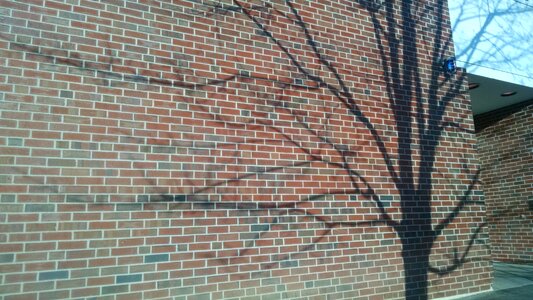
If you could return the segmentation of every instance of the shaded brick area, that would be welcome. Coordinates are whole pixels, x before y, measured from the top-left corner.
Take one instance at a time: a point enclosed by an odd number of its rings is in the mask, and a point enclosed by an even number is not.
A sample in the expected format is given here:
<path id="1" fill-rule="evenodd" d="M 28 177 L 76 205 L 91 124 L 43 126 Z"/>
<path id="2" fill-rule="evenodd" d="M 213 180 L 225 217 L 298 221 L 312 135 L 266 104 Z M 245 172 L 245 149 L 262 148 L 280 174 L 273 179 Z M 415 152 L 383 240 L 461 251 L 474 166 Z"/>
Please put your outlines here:
<path id="1" fill-rule="evenodd" d="M 479 143 L 480 157 L 483 169 L 482 175 L 483 185 L 485 193 L 490 226 L 490 235 L 492 247 L 491 253 L 495 260 L 515 262 L 533 262 L 533 150 L 533 105 L 519 106 L 519 110 L 502 118 L 498 117 L 506 112 L 493 113 L 497 121 L 485 128 L 477 134 Z"/>

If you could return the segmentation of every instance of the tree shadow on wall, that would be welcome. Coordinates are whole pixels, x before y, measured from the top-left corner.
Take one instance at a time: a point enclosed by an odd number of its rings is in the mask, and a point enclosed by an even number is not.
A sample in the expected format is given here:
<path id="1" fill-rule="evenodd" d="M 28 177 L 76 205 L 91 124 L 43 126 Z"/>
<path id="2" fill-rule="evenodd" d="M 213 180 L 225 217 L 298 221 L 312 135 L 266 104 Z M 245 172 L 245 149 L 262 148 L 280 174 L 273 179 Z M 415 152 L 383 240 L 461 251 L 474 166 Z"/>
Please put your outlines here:
<path id="1" fill-rule="evenodd" d="M 464 136 L 467 141 L 475 133 L 468 124 L 469 116 L 465 114 L 453 119 L 447 115 L 457 98 L 464 98 L 466 75 L 443 74 L 443 60 L 452 53 L 444 1 L 357 1 L 353 8 L 364 9 L 370 18 L 379 58 L 375 63 L 381 65 L 381 71 L 376 80 L 384 84 L 385 90 L 382 97 L 375 100 L 386 100 L 394 121 L 395 140 L 392 148 L 387 137 L 372 118 L 368 117 L 356 96 L 334 62 L 325 52 L 295 4 L 290 1 L 275 5 L 266 2 L 259 6 L 253 6 L 234 0 L 232 10 L 240 12 L 288 59 L 296 74 L 310 86 L 333 96 L 364 128 L 377 148 L 400 199 L 400 218 L 396 217 L 388 208 L 384 195 L 380 195 L 361 169 L 356 168 L 350 161 L 360 155 L 361 150 L 347 145 L 312 128 L 300 111 L 282 106 L 277 108 L 294 117 L 300 127 L 336 154 L 339 160 L 330 160 L 321 153 L 317 153 L 267 121 L 255 120 L 281 135 L 309 157 L 305 162 L 317 162 L 342 170 L 349 178 L 351 189 L 338 190 L 339 194 L 358 194 L 374 203 L 379 212 L 379 217 L 373 220 L 354 222 L 337 222 L 304 208 L 316 195 L 291 204 L 263 206 L 268 209 L 289 208 L 283 214 L 302 215 L 325 225 L 321 234 L 312 241 L 317 243 L 335 228 L 386 225 L 394 230 L 401 241 L 405 283 L 405 294 L 407 299 L 425 299 L 428 295 L 428 273 L 434 273 L 440 276 L 451 273 L 468 261 L 467 256 L 486 224 L 481 222 L 472 230 L 470 240 L 461 253 L 455 248 L 448 265 L 437 267 L 431 265 L 430 260 L 431 251 L 437 240 L 468 206 L 484 205 L 483 201 L 475 201 L 473 192 L 479 182 L 479 168 L 462 155 L 460 171 L 462 178 L 469 182 L 464 187 L 455 207 L 443 219 L 433 220 L 432 212 L 435 178 L 450 179 L 436 162 L 441 141 L 449 136 Z M 320 67 L 314 68 L 308 67 L 290 46 L 272 30 L 269 20 L 277 20 L 286 19 L 304 35 L 307 49 Z M 215 5 L 207 13 L 216 14 L 226 10 L 223 5 Z M 263 232 L 266 236 L 282 216 L 277 216 Z M 250 173 L 230 180 L 238 180 L 257 174 Z M 215 185 L 226 185 L 228 181 L 220 181 Z M 238 253 L 244 256 L 251 247 Z"/>
<path id="2" fill-rule="evenodd" d="M 93 63 L 74 53 L 64 53 L 12 42 L 13 49 L 29 52 L 56 64 L 70 66 L 94 72 L 103 79 L 100 84 L 107 85 L 117 82 L 132 82 L 150 85 L 158 85 L 198 92 L 223 93 L 228 84 L 237 82 L 250 88 L 267 81 L 274 92 L 262 94 L 259 88 L 256 94 L 269 108 L 268 112 L 256 112 L 244 122 L 209 109 L 213 105 L 194 103 L 209 119 L 229 129 L 246 128 L 251 131 L 271 133 L 281 143 L 297 149 L 302 158 L 282 165 L 247 168 L 239 174 L 226 179 L 215 178 L 191 191 L 191 198 L 253 178 L 303 167 L 313 168 L 319 166 L 332 169 L 346 179 L 347 186 L 324 189 L 323 193 L 305 196 L 297 201 L 286 202 L 258 203 L 256 208 L 271 211 L 272 217 L 257 229 L 255 240 L 266 239 L 280 223 L 312 222 L 319 224 L 311 243 L 297 251 L 307 252 L 339 228 L 386 226 L 395 232 L 401 243 L 406 299 L 426 299 L 428 295 L 429 272 L 441 276 L 451 273 L 468 261 L 468 255 L 485 226 L 482 221 L 470 230 L 469 242 L 462 249 L 454 248 L 447 265 L 435 267 L 430 262 L 431 251 L 448 227 L 473 206 L 484 206 L 478 199 L 479 167 L 462 153 L 455 153 L 449 158 L 455 163 L 446 165 L 437 159 L 447 149 L 443 141 L 453 148 L 472 147 L 474 131 L 465 104 L 457 103 L 465 98 L 465 74 L 443 75 L 442 60 L 452 53 L 445 1 L 354 1 L 347 11 L 362 10 L 370 22 L 362 27 L 373 31 L 369 42 L 378 44 L 376 49 L 370 49 L 364 43 L 352 46 L 372 52 L 362 62 L 368 66 L 352 73 L 334 59 L 335 51 L 329 49 L 299 5 L 288 0 L 274 3 L 267 1 L 254 5 L 236 0 L 225 4 L 218 2 L 204 5 L 199 14 L 206 18 L 223 18 L 225 14 L 243 18 L 265 42 L 278 52 L 288 67 L 266 75 L 241 69 L 229 71 L 217 78 L 204 79 L 176 71 L 173 78 L 162 78 L 140 74 L 114 72 L 114 58 L 110 55 L 107 63 Z M 353 127 L 343 129 L 361 133 L 370 144 L 363 146 L 355 145 L 331 134 L 327 126 L 317 126 L 307 111 L 293 104 L 294 95 L 311 92 L 328 96 L 353 119 Z M 358 200 L 373 203 L 377 218 L 352 221 L 337 220 L 308 204 L 316 200 L 335 195 L 356 195 Z M 380 156 L 372 160 L 385 166 L 378 174 L 391 184 L 399 203 L 397 207 L 391 205 L 391 196 L 382 194 L 382 190 L 366 172 L 375 170 L 372 164 L 359 164 L 358 159 L 364 158 L 368 149 L 375 149 Z M 281 20 L 296 32 L 306 49 L 299 49 L 275 26 Z M 298 128 L 298 133 L 290 133 L 271 118 L 271 114 L 288 115 L 290 126 Z M 453 203 L 443 218 L 435 219 L 432 213 L 436 201 Z M 227 144 L 232 148 L 266 142 L 261 138 L 248 137 Z M 380 122 L 380 116 L 367 108 L 377 104 L 393 118 L 391 122 Z M 437 184 L 457 189 L 455 196 L 441 200 Z M 241 256 L 251 255 L 252 245 L 246 245 L 236 253 Z M 165 201 L 184 200 L 162 192 L 158 199 Z M 237 203 L 235 209 L 249 209 L 249 203 Z M 325 114 L 326 123 L 334 123 L 333 113 Z M 364 87 L 353 87 L 351 81 L 358 78 Z M 448 172 L 451 164 L 455 173 Z M 281 253 L 279 260 L 287 259 Z"/>

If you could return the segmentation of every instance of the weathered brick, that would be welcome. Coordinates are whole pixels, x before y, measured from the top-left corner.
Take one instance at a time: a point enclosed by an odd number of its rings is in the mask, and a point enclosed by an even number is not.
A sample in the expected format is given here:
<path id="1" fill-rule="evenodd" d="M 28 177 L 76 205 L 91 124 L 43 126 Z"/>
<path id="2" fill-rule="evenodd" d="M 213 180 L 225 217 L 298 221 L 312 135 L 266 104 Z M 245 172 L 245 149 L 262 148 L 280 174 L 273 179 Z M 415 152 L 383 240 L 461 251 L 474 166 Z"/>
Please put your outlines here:
<path id="1" fill-rule="evenodd" d="M 158 281 L 157 284 L 158 289 L 163 289 L 181 287 L 182 285 L 182 279 L 172 279 L 174 280 L 170 280 Z"/>
<path id="2" fill-rule="evenodd" d="M 21 290 L 22 284 L 2 284 L 4 285 L 0 285 L 0 295 L 21 293 Z"/>
<path id="3" fill-rule="evenodd" d="M 69 278 L 69 272 L 67 271 L 52 271 L 48 272 L 43 272 L 39 273 L 39 278 L 38 276 L 39 281 L 45 281 L 52 280 L 65 279 Z"/>
<path id="4" fill-rule="evenodd" d="M 152 254 L 150 255 L 146 255 L 144 258 L 144 262 L 147 263 L 151 263 L 164 262 L 169 261 L 169 254 Z"/>
<path id="5" fill-rule="evenodd" d="M 174 288 L 170 289 L 170 292 L 171 296 L 184 296 L 193 294 L 194 290 L 192 287 L 181 287 L 179 288 Z"/>
<path id="6" fill-rule="evenodd" d="M 143 280 L 143 275 L 141 274 L 134 274 L 130 275 L 121 275 L 116 277 L 116 284 L 131 283 L 135 282 L 139 282 Z"/>
<path id="7" fill-rule="evenodd" d="M 10 263 L 14 262 L 15 255 L 13 254 L 0 254 L 0 263 Z"/>
<path id="8" fill-rule="evenodd" d="M 129 291 L 129 285 L 116 285 L 112 286 L 106 286 L 102 287 L 102 294 L 106 295 L 107 294 L 113 294 L 124 293 Z"/>
<path id="9" fill-rule="evenodd" d="M 48 159 L 48 165 L 54 167 L 52 166 L 61 167 L 75 167 L 76 165 L 76 160 L 70 159 Z"/>
<path id="10" fill-rule="evenodd" d="M 52 204 L 26 204 L 24 210 L 26 212 L 55 212 L 56 210 L 56 205 Z"/>

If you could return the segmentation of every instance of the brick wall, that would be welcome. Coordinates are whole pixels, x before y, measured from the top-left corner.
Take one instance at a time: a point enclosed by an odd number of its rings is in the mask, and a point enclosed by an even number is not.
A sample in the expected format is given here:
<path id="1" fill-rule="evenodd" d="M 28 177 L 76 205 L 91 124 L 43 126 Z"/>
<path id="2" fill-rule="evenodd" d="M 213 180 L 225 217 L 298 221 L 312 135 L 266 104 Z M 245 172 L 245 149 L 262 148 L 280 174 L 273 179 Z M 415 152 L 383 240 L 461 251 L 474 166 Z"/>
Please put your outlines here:
<path id="1" fill-rule="evenodd" d="M 482 179 L 486 198 L 492 250 L 492 257 L 496 260 L 518 262 L 533 262 L 533 197 L 532 193 L 533 175 L 532 171 L 533 161 L 533 106 L 530 101 L 528 106 L 520 106 L 516 109 L 510 110 L 508 109 L 492 113 L 492 118 L 497 120 L 483 129 L 478 133 L 480 160 L 483 168 Z"/>
<path id="2" fill-rule="evenodd" d="M 0 295 L 6 299 L 110 298 L 241 299 L 420 299 L 457 295 L 489 289 L 491 276 L 482 194 L 479 187 L 473 124 L 464 73 L 444 75 L 440 60 L 453 54 L 447 8 L 442 1 L 239 1 L 0 1 L 0 49 Z"/>

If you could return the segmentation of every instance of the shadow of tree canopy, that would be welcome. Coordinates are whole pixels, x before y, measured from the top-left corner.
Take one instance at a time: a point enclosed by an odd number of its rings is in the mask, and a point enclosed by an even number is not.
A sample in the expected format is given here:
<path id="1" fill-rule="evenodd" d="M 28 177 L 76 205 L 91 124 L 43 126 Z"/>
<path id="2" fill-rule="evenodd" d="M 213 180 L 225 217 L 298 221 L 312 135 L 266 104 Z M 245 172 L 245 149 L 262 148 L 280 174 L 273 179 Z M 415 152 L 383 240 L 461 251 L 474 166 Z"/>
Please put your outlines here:
<path id="1" fill-rule="evenodd" d="M 258 202 L 258 209 L 271 210 L 271 216 L 258 229 L 254 240 L 261 241 L 274 233 L 278 223 L 314 223 L 316 230 L 308 245 L 298 248 L 296 252 L 305 252 L 330 235 L 333 229 L 384 226 L 394 231 L 401 242 L 406 299 L 427 299 L 430 272 L 443 277 L 469 261 L 468 255 L 486 225 L 482 220 L 471 230 L 468 244 L 461 249 L 452 247 L 448 263 L 435 266 L 430 263 L 431 251 L 450 225 L 459 220 L 461 214 L 472 209 L 482 211 L 483 202 L 478 193 L 479 169 L 471 154 L 474 141 L 471 116 L 467 114 L 466 78 L 463 72 L 447 76 L 442 72 L 442 60 L 453 54 L 445 1 L 350 1 L 342 12 L 363 14 L 369 18 L 361 27 L 368 31 L 368 41 L 347 40 L 362 58 L 363 67 L 345 66 L 338 56 L 339 47 L 328 48 L 328 40 L 321 36 L 321 26 L 312 20 L 299 1 L 254 1 L 201 1 L 189 13 L 210 23 L 213 45 L 207 51 L 215 55 L 223 28 L 217 21 L 227 18 L 239 23 L 269 51 L 275 52 L 283 67 L 264 68 L 268 73 L 249 71 L 246 66 L 245 50 L 223 58 L 234 61 L 238 68 L 219 65 L 220 72 L 214 74 L 182 68 L 177 60 L 168 60 L 173 67 L 172 75 L 160 76 L 137 73 L 118 61 L 107 48 L 104 62 L 95 62 L 75 52 L 55 48 L 32 46 L 11 41 L 11 48 L 33 55 L 34 59 L 91 72 L 102 86 L 127 85 L 159 86 L 187 91 L 179 99 L 198 117 L 234 133 L 231 140 L 206 142 L 169 137 L 164 145 L 224 151 L 234 169 L 226 172 L 226 178 L 205 178 L 199 183 L 193 178 L 185 178 L 180 183 L 191 187 L 188 193 L 171 193 L 172 189 L 158 191 L 158 180 L 146 178 L 159 195 L 151 201 L 176 201 L 205 199 L 204 194 L 228 193 L 226 200 L 245 190 L 248 180 L 260 181 L 274 174 L 283 189 L 305 176 L 304 171 L 319 167 L 331 170 L 329 177 L 332 185 L 313 189 L 299 185 L 292 197 L 267 199 L 280 201 Z M 351 201 L 370 202 L 374 213 L 372 218 L 335 219 L 309 204 L 328 196 L 348 196 Z M 257 146 L 291 147 L 297 155 L 274 166 L 266 157 L 262 163 L 252 165 L 240 150 L 250 149 L 257 155 Z M 248 116 L 235 117 L 223 110 L 233 108 L 232 102 L 245 102 L 252 97 L 263 110 L 251 110 Z M 312 111 L 294 102 L 310 93 L 327 103 Z M 228 256 L 248 256 L 254 247 L 246 245 Z M 247 209 L 250 198 L 235 204 L 235 209 Z M 441 191 L 451 188 L 455 194 L 444 200 Z M 262 135 L 238 136 L 242 128 Z M 249 97 L 233 92 L 235 87 L 253 94 Z M 135 142 L 158 144 L 159 140 L 146 138 Z M 437 206 L 453 207 L 445 212 L 434 213 Z M 467 155 L 457 152 L 447 156 L 442 153 L 464 149 Z M 343 110 L 348 117 L 341 119 L 335 114 Z M 214 162 L 212 173 L 223 163 Z M 350 132 L 340 138 L 334 132 Z M 3 40 L 10 40 L 9 35 L 2 35 Z M 279 260 L 287 258 L 281 253 Z"/>
<path id="2" fill-rule="evenodd" d="M 397 219 L 390 214 L 380 196 L 361 172 L 349 163 L 349 158 L 359 154 L 358 150 L 345 151 L 338 141 L 321 135 L 293 110 L 287 111 L 307 132 L 337 153 L 340 161 L 330 161 L 310 150 L 277 127 L 264 123 L 309 156 L 308 161 L 323 163 L 345 171 L 354 190 L 349 192 L 363 195 L 374 202 L 379 211 L 379 217 L 373 220 L 360 222 L 330 222 L 325 218 L 297 208 L 298 204 L 312 201 L 311 197 L 301 201 L 293 207 L 294 213 L 307 214 L 325 225 L 321 238 L 329 234 L 331 228 L 339 226 L 372 226 L 377 224 L 391 226 L 401 239 L 405 276 L 406 299 L 422 299 L 427 297 L 428 272 L 444 275 L 454 271 L 466 262 L 468 254 L 475 240 L 486 224 L 482 223 L 473 231 L 470 242 L 461 255 L 455 248 L 449 265 L 442 267 L 431 266 L 429 259 L 433 245 L 446 228 L 468 205 L 479 205 L 484 203 L 471 200 L 473 190 L 478 182 L 479 171 L 463 170 L 470 180 L 455 208 L 433 226 L 432 207 L 433 173 L 439 173 L 435 163 L 440 141 L 448 130 L 473 135 L 472 129 L 464 126 L 464 122 L 451 121 L 445 115 L 455 97 L 464 93 L 465 74 L 443 76 L 442 60 L 451 54 L 451 40 L 447 30 L 446 7 L 444 2 L 394 1 L 358 1 L 356 7 L 365 9 L 370 17 L 376 42 L 378 46 L 379 60 L 383 72 L 380 77 L 385 86 L 384 98 L 388 100 L 390 111 L 393 115 L 396 138 L 396 149 L 387 146 L 384 136 L 362 109 L 357 98 L 351 90 L 333 61 L 320 49 L 316 38 L 294 3 L 290 1 L 275 5 L 267 2 L 259 6 L 251 6 L 239 1 L 232 1 L 238 10 L 256 26 L 265 37 L 283 53 L 302 78 L 330 94 L 368 131 L 380 154 L 395 188 L 399 192 L 401 217 Z M 309 53 L 320 66 L 323 75 L 318 75 L 297 57 L 292 50 L 269 26 L 269 21 L 275 18 L 286 18 L 304 36 Z M 214 5 L 208 14 L 215 14 L 224 9 L 222 5 Z M 428 15 L 434 16 L 435 22 L 425 24 Z M 425 66 L 420 62 L 425 58 Z M 239 181 L 244 177 L 233 178 Z"/>

